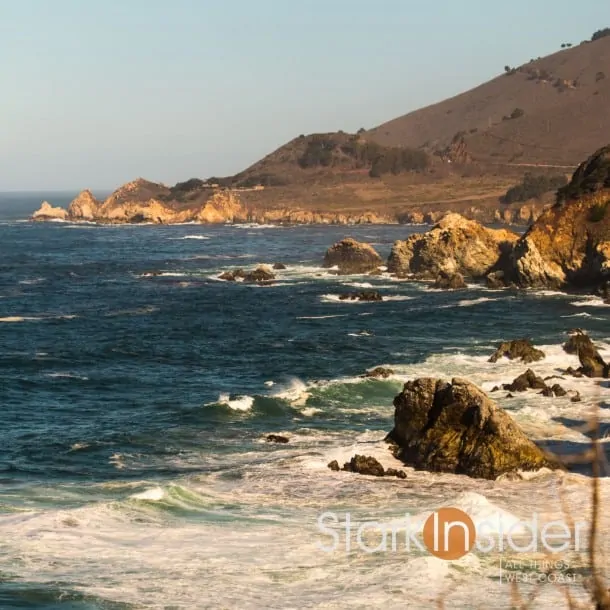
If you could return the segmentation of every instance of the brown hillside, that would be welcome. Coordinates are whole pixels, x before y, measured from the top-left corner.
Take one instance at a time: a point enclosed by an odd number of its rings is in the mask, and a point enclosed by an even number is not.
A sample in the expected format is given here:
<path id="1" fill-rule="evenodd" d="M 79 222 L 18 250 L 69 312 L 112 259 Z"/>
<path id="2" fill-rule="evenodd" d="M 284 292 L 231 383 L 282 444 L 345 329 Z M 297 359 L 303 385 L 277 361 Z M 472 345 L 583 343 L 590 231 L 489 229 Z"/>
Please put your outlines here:
<path id="1" fill-rule="evenodd" d="M 424 147 L 430 151 L 441 150 L 448 145 L 457 133 L 463 132 L 468 152 L 475 161 L 524 164 L 575 165 L 609 140 L 610 132 L 610 36 L 564 50 L 521 66 L 469 91 L 387 122 L 368 132 L 367 136 L 382 145 Z M 517 108 L 524 110 L 522 117 L 505 120 Z"/>

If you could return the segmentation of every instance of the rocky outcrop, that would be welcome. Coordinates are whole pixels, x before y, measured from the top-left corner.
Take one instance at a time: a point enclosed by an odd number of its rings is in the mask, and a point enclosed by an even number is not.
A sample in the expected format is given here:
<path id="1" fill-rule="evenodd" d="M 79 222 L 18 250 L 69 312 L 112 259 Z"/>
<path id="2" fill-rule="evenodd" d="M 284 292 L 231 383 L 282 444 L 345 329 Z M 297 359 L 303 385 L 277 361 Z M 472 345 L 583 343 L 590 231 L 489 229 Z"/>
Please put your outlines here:
<path id="1" fill-rule="evenodd" d="M 597 287 L 610 279 L 610 145 L 599 150 L 578 168 L 569 184 L 558 191 L 557 203 L 543 213 L 516 245 L 512 253 L 500 263 L 506 280 L 525 287 L 572 288 Z"/>
<path id="2" fill-rule="evenodd" d="M 590 338 L 584 331 L 577 329 L 571 332 L 570 337 L 563 347 L 567 353 L 578 355 L 581 365 L 581 367 L 575 371 L 569 371 L 578 376 L 585 376 L 593 378 L 606 378 L 610 377 L 610 364 L 606 363 Z"/>
<path id="3" fill-rule="evenodd" d="M 401 275 L 414 275 L 419 278 L 436 279 L 441 272 L 451 275 L 458 273 L 466 277 L 480 278 L 486 275 L 498 262 L 502 254 L 508 250 L 518 239 L 517 235 L 507 230 L 497 230 L 489 229 L 474 221 L 469 220 L 458 214 L 453 213 L 445 216 L 427 233 L 414 235 L 403 241 L 397 241 L 394 245 L 388 261 L 388 271 Z"/>
<path id="4" fill-rule="evenodd" d="M 49 202 L 45 201 L 41 205 L 41 207 L 33 213 L 31 219 L 37 221 L 63 220 L 67 220 L 67 211 L 60 207 L 53 207 Z"/>
<path id="5" fill-rule="evenodd" d="M 382 259 L 372 246 L 365 243 L 359 242 L 352 238 L 346 238 L 332 245 L 327 251 L 324 259 L 323 268 L 330 268 L 337 267 L 339 274 L 355 274 L 368 273 L 376 269 L 383 264 Z"/>
<path id="6" fill-rule="evenodd" d="M 237 194 L 227 191 L 220 191 L 215 193 L 205 204 L 201 210 L 195 214 L 193 220 L 203 223 L 212 224 L 216 224 L 228 222 L 243 222 L 247 220 L 248 215 Z"/>
<path id="7" fill-rule="evenodd" d="M 547 385 L 544 379 L 536 375 L 530 368 L 526 372 L 516 378 L 512 383 L 503 385 L 503 389 L 513 392 L 524 392 L 530 389 L 547 390 Z"/>
<path id="8" fill-rule="evenodd" d="M 250 272 L 245 273 L 243 277 L 244 282 L 249 283 L 264 283 L 269 282 L 274 280 L 276 276 L 275 275 L 270 267 L 266 265 L 260 265 L 254 270 Z"/>
<path id="9" fill-rule="evenodd" d="M 394 375 L 394 370 L 386 367 L 375 367 L 375 368 L 366 372 L 362 377 L 369 378 L 377 378 L 386 379 Z"/>
<path id="10" fill-rule="evenodd" d="M 482 390 L 466 380 L 454 379 L 449 383 L 438 379 L 424 378 L 408 382 L 401 393 L 394 399 L 395 413 L 395 427 L 387 438 L 395 444 L 394 454 L 405 463 L 416 468 L 436 472 L 446 472 L 493 480 L 502 475 L 520 470 L 525 471 L 537 470 L 543 467 L 558 468 L 559 464 L 528 439 L 513 419 L 486 396 Z"/>
<path id="11" fill-rule="evenodd" d="M 385 469 L 381 463 L 374 457 L 361 455 L 358 454 L 351 458 L 350 462 L 346 462 L 341 470 L 360 474 L 379 477 L 388 476 L 404 479 L 407 477 L 404 471 L 391 468 Z M 329 468 L 334 471 L 339 471 L 339 463 L 335 460 L 328 464 Z"/>
<path id="12" fill-rule="evenodd" d="M 71 220 L 79 220 L 94 221 L 97 217 L 100 203 L 94 196 L 90 190 L 84 190 L 68 205 L 68 214 Z"/>
<path id="13" fill-rule="evenodd" d="M 274 434 L 269 434 L 266 438 L 266 442 L 271 443 L 286 444 L 289 442 L 289 438 L 285 436 Z"/>
<path id="14" fill-rule="evenodd" d="M 526 364 L 538 361 L 545 358 L 545 353 L 535 348 L 529 339 L 520 339 L 501 343 L 488 362 L 494 363 L 504 357 L 510 360 L 521 360 Z"/>
<path id="15" fill-rule="evenodd" d="M 369 302 L 378 302 L 383 301 L 383 298 L 379 292 L 375 291 L 363 291 L 358 293 L 345 293 L 340 295 L 339 299 L 343 301 L 348 300 L 353 300 Z"/>
<path id="16" fill-rule="evenodd" d="M 467 288 L 467 285 L 462 274 L 458 273 L 450 273 L 442 270 L 437 277 L 433 287 L 436 289 L 451 290 L 457 290 Z"/>

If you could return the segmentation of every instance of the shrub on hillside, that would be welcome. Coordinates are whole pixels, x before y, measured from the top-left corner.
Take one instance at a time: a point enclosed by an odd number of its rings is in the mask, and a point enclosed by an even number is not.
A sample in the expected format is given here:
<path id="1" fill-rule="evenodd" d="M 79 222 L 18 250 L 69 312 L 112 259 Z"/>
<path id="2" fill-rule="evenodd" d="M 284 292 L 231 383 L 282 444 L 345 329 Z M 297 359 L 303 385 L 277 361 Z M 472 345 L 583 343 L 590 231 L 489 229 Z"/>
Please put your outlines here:
<path id="1" fill-rule="evenodd" d="M 426 152 L 422 150 L 405 148 L 391 148 L 385 150 L 373 161 L 371 169 L 369 173 L 370 177 L 379 177 L 384 174 L 391 173 L 396 175 L 406 171 L 424 171 L 428 166 L 429 162 L 429 158 Z"/>
<path id="2" fill-rule="evenodd" d="M 546 193 L 557 189 L 566 185 L 568 181 L 564 175 L 550 176 L 539 175 L 537 176 L 527 173 L 524 177 L 522 183 L 510 188 L 501 199 L 502 203 L 510 204 L 516 202 L 526 201 L 533 198 L 539 198 Z"/>
<path id="3" fill-rule="evenodd" d="M 591 41 L 595 41 L 605 37 L 610 36 L 610 28 L 604 28 L 595 32 L 592 36 Z"/>

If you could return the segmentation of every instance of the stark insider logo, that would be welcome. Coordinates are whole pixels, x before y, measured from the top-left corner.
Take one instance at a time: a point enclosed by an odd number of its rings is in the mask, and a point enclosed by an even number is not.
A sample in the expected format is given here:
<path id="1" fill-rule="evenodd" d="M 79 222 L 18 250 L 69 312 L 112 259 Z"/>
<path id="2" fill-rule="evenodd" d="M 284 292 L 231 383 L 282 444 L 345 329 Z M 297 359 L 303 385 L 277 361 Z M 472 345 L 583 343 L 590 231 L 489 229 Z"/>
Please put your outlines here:
<path id="1" fill-rule="evenodd" d="M 323 552 L 334 552 L 341 548 L 341 532 L 345 531 L 344 551 L 349 552 L 355 550 L 352 537 L 355 533 L 356 549 L 366 553 L 393 552 L 400 550 L 426 552 L 445 560 L 457 560 L 472 551 L 476 547 L 477 552 L 507 551 L 519 553 L 545 552 L 558 553 L 570 550 L 579 552 L 585 547 L 588 525 L 584 522 L 576 522 L 571 529 L 565 522 L 558 520 L 541 525 L 538 514 L 534 513 L 531 520 L 513 522 L 508 528 L 500 518 L 479 521 L 477 528 L 469 515 L 458 508 L 441 508 L 430 515 L 423 524 L 419 521 L 413 522 L 409 514 L 403 519 L 386 524 L 373 521 L 360 523 L 357 527 L 352 521 L 350 513 L 345 513 L 343 522 L 334 512 L 326 512 L 318 517 L 318 528 L 321 533 L 333 539 L 330 545 L 317 544 Z M 374 546 L 370 544 L 370 537 L 379 542 Z M 403 547 L 399 550 L 399 541 L 404 539 Z"/>

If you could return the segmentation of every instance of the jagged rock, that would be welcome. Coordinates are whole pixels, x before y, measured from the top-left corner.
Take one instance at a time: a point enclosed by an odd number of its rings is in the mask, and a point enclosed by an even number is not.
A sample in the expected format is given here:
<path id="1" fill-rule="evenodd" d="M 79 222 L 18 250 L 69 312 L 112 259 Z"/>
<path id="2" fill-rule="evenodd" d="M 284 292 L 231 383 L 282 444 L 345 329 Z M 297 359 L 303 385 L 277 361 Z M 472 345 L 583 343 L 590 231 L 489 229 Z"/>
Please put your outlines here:
<path id="1" fill-rule="evenodd" d="M 571 402 L 573 403 L 577 403 L 582 401 L 582 399 L 580 394 L 577 390 L 575 394 L 575 395 L 571 397 Z"/>
<path id="2" fill-rule="evenodd" d="M 547 386 L 544 380 L 538 376 L 529 368 L 526 372 L 519 376 L 510 384 L 504 384 L 503 388 L 511 392 L 523 392 L 529 389 L 537 389 L 546 390 Z"/>
<path id="3" fill-rule="evenodd" d="M 559 288 L 570 287 L 574 288 L 597 287 L 610 278 L 610 146 L 605 146 L 579 166 L 568 185 L 558 191 L 556 205 L 546 210 L 535 222 L 515 246 L 511 255 L 505 259 L 503 269 L 509 280 L 521 286 Z"/>
<path id="4" fill-rule="evenodd" d="M 352 238 L 345 238 L 328 249 L 325 256 L 323 266 L 325 268 L 331 268 L 337 266 L 339 270 L 339 275 L 368 273 L 378 268 L 383 262 L 381 258 L 374 248 L 368 244 L 359 242 Z"/>
<path id="5" fill-rule="evenodd" d="M 60 207 L 52 207 L 50 203 L 45 200 L 41 205 L 41 207 L 33 213 L 31 219 L 37 221 L 62 220 L 67 220 L 67 214 L 66 210 Z"/>
<path id="6" fill-rule="evenodd" d="M 543 467 L 558 468 L 558 464 L 527 438 L 513 419 L 486 396 L 484 392 L 467 380 L 455 379 L 450 383 L 437 379 L 425 378 L 408 382 L 401 393 L 394 399 L 395 413 L 395 426 L 388 438 L 396 444 L 395 453 L 398 458 L 415 468 L 437 472 L 447 472 L 494 480 L 501 475 L 517 470 L 532 471 Z"/>
<path id="7" fill-rule="evenodd" d="M 573 369 L 573 367 L 568 367 L 570 368 L 566 369 L 566 374 L 570 375 L 577 378 L 580 378 L 585 377 L 580 369 Z"/>
<path id="8" fill-rule="evenodd" d="M 253 283 L 259 283 L 268 282 L 274 280 L 276 276 L 275 275 L 268 266 L 261 265 L 253 271 L 249 272 L 244 275 L 244 282 Z"/>
<path id="9" fill-rule="evenodd" d="M 349 293 L 341 294 L 339 297 L 340 300 L 353 300 L 375 302 L 384 301 L 380 293 L 376 291 L 364 291 L 357 293 Z"/>
<path id="10" fill-rule="evenodd" d="M 490 357 L 489 362 L 495 363 L 500 359 L 505 357 L 511 360 L 520 359 L 527 364 L 541 360 L 545 358 L 545 353 L 535 348 L 530 340 L 526 339 L 519 339 L 501 343 L 495 353 Z"/>
<path id="11" fill-rule="evenodd" d="M 289 442 L 289 438 L 281 435 L 272 434 L 268 434 L 266 438 L 266 442 L 270 442 L 282 444 L 285 444 Z"/>
<path id="12" fill-rule="evenodd" d="M 391 468 L 389 468 L 385 470 L 385 475 L 383 476 L 389 476 L 396 477 L 402 479 L 406 479 L 407 477 L 406 473 L 402 470 Z"/>
<path id="13" fill-rule="evenodd" d="M 487 288 L 496 290 L 501 289 L 506 287 L 505 279 L 503 271 L 495 271 L 487 274 L 486 278 L 486 284 Z"/>
<path id="14" fill-rule="evenodd" d="M 450 273 L 442 270 L 437 277 L 433 287 L 437 289 L 455 290 L 467 288 L 467 285 L 462 274 L 460 273 Z"/>
<path id="15" fill-rule="evenodd" d="M 606 363 L 589 337 L 584 331 L 577 329 L 571 332 L 570 337 L 563 347 L 567 353 L 578 355 L 581 365 L 577 372 L 570 368 L 567 372 L 571 374 L 580 373 L 585 376 L 593 378 L 606 378 L 610 377 L 610 364 Z"/>
<path id="16" fill-rule="evenodd" d="M 340 467 L 338 462 L 336 461 L 338 460 L 333 460 L 328 464 L 328 468 L 332 470 L 333 471 L 340 471 Z"/>
<path id="17" fill-rule="evenodd" d="M 89 189 L 83 191 L 72 201 L 68 207 L 68 214 L 72 220 L 82 220 L 91 221 L 95 220 L 98 214 L 98 210 L 100 203 L 94 196 Z"/>
<path id="18" fill-rule="evenodd" d="M 273 265 L 273 269 L 276 270 L 284 270 L 287 268 L 285 264 L 281 263 L 276 263 Z"/>
<path id="19" fill-rule="evenodd" d="M 428 233 L 413 235 L 406 240 L 395 242 L 388 260 L 388 271 L 403 276 L 414 274 L 421 278 L 435 279 L 441 271 L 450 274 L 459 273 L 466 277 L 480 278 L 486 275 L 498 261 L 503 252 L 518 239 L 517 235 L 509 231 L 488 229 L 477 222 L 469 220 L 458 214 L 453 213 L 445 216 Z"/>
<path id="20" fill-rule="evenodd" d="M 383 466 L 373 457 L 361 455 L 356 455 L 351 458 L 350 462 L 344 464 L 343 470 L 345 471 L 374 476 L 382 477 L 385 473 Z"/>
<path id="21" fill-rule="evenodd" d="M 245 279 L 245 272 L 241 269 L 235 269 L 237 270 L 227 271 L 218 276 L 218 279 L 233 282 L 239 279 Z"/>
<path id="22" fill-rule="evenodd" d="M 373 369 L 366 372 L 363 376 L 367 378 L 380 378 L 387 379 L 395 373 L 392 369 L 384 367 L 377 367 Z"/>
<path id="23" fill-rule="evenodd" d="M 555 384 L 551 387 L 553 394 L 557 397 L 561 397 L 566 396 L 568 392 L 560 385 L 559 384 Z"/>

